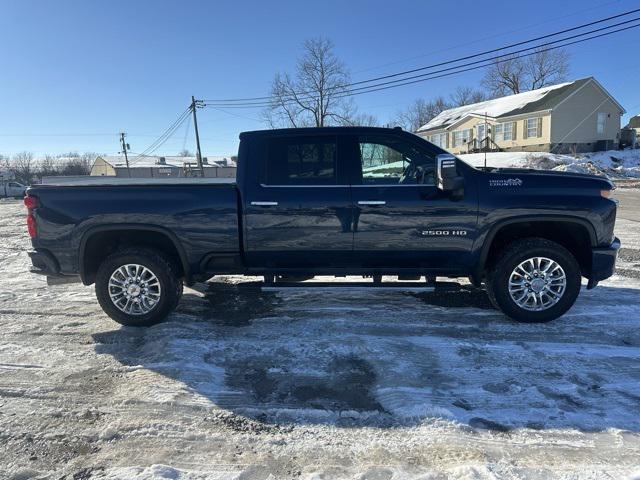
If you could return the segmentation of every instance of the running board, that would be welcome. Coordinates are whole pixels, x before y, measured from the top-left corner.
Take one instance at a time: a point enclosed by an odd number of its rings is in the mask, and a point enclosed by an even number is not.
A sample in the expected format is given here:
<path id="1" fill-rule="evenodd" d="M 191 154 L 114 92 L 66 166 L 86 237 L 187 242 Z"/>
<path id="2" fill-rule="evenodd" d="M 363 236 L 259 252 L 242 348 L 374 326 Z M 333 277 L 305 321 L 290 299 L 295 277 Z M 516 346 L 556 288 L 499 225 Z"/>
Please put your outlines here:
<path id="1" fill-rule="evenodd" d="M 297 291 L 320 290 L 329 292 L 352 291 L 361 291 L 368 290 L 388 292 L 406 292 L 425 293 L 443 290 L 440 285 L 435 285 L 434 283 L 418 282 L 390 282 L 386 283 L 360 282 L 277 282 L 273 283 L 262 284 L 261 290 L 265 292 L 288 291 Z"/>

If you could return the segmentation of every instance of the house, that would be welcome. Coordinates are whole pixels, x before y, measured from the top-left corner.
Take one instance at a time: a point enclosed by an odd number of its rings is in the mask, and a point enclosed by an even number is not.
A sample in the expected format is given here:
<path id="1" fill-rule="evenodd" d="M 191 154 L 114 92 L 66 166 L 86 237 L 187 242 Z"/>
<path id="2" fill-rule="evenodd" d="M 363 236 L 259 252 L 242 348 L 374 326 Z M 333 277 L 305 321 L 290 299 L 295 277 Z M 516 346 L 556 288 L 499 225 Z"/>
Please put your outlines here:
<path id="1" fill-rule="evenodd" d="M 417 134 L 455 154 L 483 151 L 551 151 L 558 153 L 585 152 L 617 148 L 620 138 L 620 124 L 624 109 L 594 77 L 574 81 L 446 110 L 418 129 Z"/>
<path id="2" fill-rule="evenodd" d="M 629 122 L 626 126 L 625 128 L 627 128 L 635 130 L 636 134 L 637 137 L 640 138 L 640 114 L 639 114 L 630 118 Z"/>
<path id="3" fill-rule="evenodd" d="M 197 161 L 195 157 L 163 156 L 146 156 L 142 157 L 130 156 L 128 170 L 124 156 L 98 156 L 94 162 L 90 174 L 92 176 L 104 176 L 129 177 L 129 171 L 132 178 L 181 177 L 190 176 L 191 172 L 197 169 Z M 233 178 L 236 174 L 236 163 L 230 157 L 213 157 L 209 156 L 202 159 L 205 177 L 216 177 Z"/>

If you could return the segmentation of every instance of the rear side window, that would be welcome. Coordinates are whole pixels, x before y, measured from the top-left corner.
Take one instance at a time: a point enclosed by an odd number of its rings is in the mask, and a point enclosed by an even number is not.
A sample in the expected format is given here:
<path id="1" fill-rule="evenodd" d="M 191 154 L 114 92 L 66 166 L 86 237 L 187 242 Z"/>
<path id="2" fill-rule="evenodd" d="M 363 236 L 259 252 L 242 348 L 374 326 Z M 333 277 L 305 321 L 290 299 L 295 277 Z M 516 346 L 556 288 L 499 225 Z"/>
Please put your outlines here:
<path id="1" fill-rule="evenodd" d="M 336 169 L 337 153 L 337 146 L 335 137 L 294 137 L 290 138 L 276 138 L 268 140 L 266 162 L 261 181 L 264 185 L 332 185 L 337 183 Z"/>

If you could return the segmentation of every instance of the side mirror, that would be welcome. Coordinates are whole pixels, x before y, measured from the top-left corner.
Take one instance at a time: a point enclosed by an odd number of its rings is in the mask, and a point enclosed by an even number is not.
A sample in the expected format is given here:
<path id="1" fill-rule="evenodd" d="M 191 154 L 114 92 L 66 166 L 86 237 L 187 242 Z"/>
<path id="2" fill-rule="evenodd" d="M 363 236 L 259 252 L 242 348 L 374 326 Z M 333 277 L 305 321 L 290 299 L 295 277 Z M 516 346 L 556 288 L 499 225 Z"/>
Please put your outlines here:
<path id="1" fill-rule="evenodd" d="M 443 191 L 454 191 L 461 190 L 464 185 L 464 178 L 458 175 L 456 164 L 456 157 L 450 154 L 440 154 L 436 156 L 437 168 L 437 174 L 438 188 Z"/>

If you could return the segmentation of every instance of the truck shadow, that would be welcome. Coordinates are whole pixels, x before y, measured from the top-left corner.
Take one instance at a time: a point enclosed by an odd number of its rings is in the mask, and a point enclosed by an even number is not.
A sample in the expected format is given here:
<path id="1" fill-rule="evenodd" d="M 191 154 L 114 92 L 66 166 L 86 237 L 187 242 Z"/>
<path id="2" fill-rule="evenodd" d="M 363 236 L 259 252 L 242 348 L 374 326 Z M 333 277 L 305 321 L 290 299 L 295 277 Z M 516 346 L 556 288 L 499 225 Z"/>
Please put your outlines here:
<path id="1" fill-rule="evenodd" d="M 249 286 L 211 285 L 199 295 L 186 293 L 177 312 L 167 322 L 150 328 L 125 328 L 93 335 L 96 352 L 110 355 L 125 366 L 140 366 L 163 375 L 162 395 L 172 388 L 184 395 L 184 386 L 194 397 L 203 397 L 218 407 L 250 421 L 267 425 L 328 424 L 344 427 L 365 426 L 384 428 L 421 424 L 444 418 L 478 429 L 506 432 L 515 428 L 573 428 L 584 431 L 598 431 L 613 427 L 640 432 L 638 379 L 640 375 L 640 334 L 635 319 L 640 317 L 638 289 L 602 287 L 584 294 L 568 316 L 546 325 L 516 324 L 492 309 L 484 293 L 469 287 L 458 292 L 419 295 L 354 293 L 321 297 L 311 293 L 265 294 Z"/>

